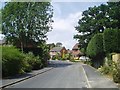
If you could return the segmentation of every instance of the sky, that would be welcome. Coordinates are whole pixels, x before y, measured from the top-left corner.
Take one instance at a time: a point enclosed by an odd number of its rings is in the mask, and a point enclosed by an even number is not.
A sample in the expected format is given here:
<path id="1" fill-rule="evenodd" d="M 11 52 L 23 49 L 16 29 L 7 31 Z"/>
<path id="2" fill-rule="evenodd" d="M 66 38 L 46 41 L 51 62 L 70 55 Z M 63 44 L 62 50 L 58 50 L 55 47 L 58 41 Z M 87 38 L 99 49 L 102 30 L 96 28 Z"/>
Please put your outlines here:
<path id="1" fill-rule="evenodd" d="M 47 37 L 48 37 L 47 43 L 54 43 L 61 42 L 63 45 L 64 46 L 68 49 L 72 49 L 73 46 L 77 43 L 78 43 L 77 40 L 76 40 L 73 38 L 76 33 L 77 35 L 77 32 L 74 27 L 77 26 L 78 20 L 82 18 L 82 13 L 83 11 L 88 9 L 89 7 L 98 6 L 101 4 L 106 3 L 106 0 L 101 0 L 101 2 L 97 2 L 94 0 L 92 0 L 94 2 L 91 2 L 91 0 L 75 0 L 74 1 L 72 0 L 52 0 L 53 11 L 54 13 L 53 17 L 54 23 L 52 25 L 53 28 L 52 31 L 47 33 Z M 3 35 L 0 35 L 0 41 L 3 37 Z M 1 4 L 0 2 L 0 9 L 2 5 Z"/>
<path id="2" fill-rule="evenodd" d="M 73 38 L 76 33 L 77 35 L 77 32 L 74 27 L 78 25 L 77 22 L 78 24 L 78 20 L 82 18 L 82 13 L 83 11 L 88 9 L 89 7 L 98 6 L 99 6 L 99 5 L 104 3 L 105 5 L 105 2 L 52 2 L 52 5 L 54 10 L 54 14 L 53 18 L 54 22 L 52 26 L 53 26 L 53 30 L 47 34 L 48 36 L 47 44 L 48 43 L 54 43 L 61 42 L 63 45 L 64 46 L 68 49 L 72 49 L 73 46 L 77 43 L 78 43 L 77 40 L 76 40 Z"/>

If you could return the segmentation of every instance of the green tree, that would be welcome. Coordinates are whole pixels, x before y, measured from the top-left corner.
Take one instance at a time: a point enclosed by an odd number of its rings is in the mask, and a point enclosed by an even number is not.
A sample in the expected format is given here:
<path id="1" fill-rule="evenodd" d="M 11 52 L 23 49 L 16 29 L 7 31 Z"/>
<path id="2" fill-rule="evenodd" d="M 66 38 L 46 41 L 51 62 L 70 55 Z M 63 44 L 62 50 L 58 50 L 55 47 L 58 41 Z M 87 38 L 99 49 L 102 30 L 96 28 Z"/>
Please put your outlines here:
<path id="1" fill-rule="evenodd" d="M 53 48 L 54 46 L 55 48 L 55 44 L 53 43 L 49 44 L 47 44 L 49 48 L 49 50 Z"/>
<path id="2" fill-rule="evenodd" d="M 120 28 L 120 2 L 110 2 L 104 5 L 104 4 L 99 5 L 101 6 L 95 7 L 97 6 L 91 7 L 87 10 L 84 11 L 82 15 L 83 16 L 82 19 L 81 18 L 78 22 L 78 26 L 75 27 L 75 28 L 78 32 L 78 34 L 74 36 L 75 39 L 79 39 L 78 40 L 80 44 L 81 48 L 85 48 L 85 50 L 90 40 L 95 34 L 103 32 L 106 28 Z"/>
<path id="3" fill-rule="evenodd" d="M 17 46 L 19 43 L 21 48 L 26 47 L 29 43 L 36 44 L 43 41 L 47 39 L 46 34 L 48 32 L 52 29 L 51 24 L 54 21 L 52 20 L 53 14 L 53 10 L 51 4 L 48 2 L 8 2 L 2 10 L 2 23 L 3 33 L 7 38 L 7 43 L 13 44 Z"/>
<path id="4" fill-rule="evenodd" d="M 79 34 L 74 36 L 74 38 L 77 38 L 78 39 L 81 46 L 81 48 L 86 48 L 88 43 L 89 43 L 90 40 L 95 34 L 99 32 L 103 32 L 104 28 L 106 28 L 105 21 L 105 19 L 107 23 L 108 22 L 108 18 L 104 16 L 107 15 L 108 9 L 109 8 L 105 5 L 100 5 L 102 6 L 96 7 L 97 6 L 91 7 L 87 10 L 83 12 L 83 15 L 82 13 L 83 18 L 79 20 L 78 24 L 79 25 L 75 27 Z"/>

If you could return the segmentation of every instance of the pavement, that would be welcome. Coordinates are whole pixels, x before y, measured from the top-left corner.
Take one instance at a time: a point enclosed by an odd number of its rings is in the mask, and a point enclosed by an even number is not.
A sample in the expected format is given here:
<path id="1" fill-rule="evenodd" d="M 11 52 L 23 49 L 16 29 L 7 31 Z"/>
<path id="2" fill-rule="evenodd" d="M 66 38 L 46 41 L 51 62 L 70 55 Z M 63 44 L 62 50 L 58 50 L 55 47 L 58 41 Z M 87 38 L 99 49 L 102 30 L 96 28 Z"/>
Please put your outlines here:
<path id="1" fill-rule="evenodd" d="M 94 68 L 90 66 L 86 65 L 82 65 L 86 73 L 88 81 L 90 85 L 90 88 L 117 88 L 117 86 L 113 81 L 108 78 L 107 78 L 104 76 L 98 71 Z"/>
<path id="2" fill-rule="evenodd" d="M 5 79 L 2 80 L 2 87 L 8 88 L 115 88 L 116 90 L 117 86 L 114 82 L 109 79 L 105 77 L 101 74 L 95 69 L 90 66 L 84 64 L 77 62 L 79 63 L 74 63 L 66 61 L 50 61 L 49 66 L 49 67 L 39 70 L 34 71 L 25 75 L 16 77 L 15 78 Z M 113 90 L 115 89 L 111 89 Z"/>

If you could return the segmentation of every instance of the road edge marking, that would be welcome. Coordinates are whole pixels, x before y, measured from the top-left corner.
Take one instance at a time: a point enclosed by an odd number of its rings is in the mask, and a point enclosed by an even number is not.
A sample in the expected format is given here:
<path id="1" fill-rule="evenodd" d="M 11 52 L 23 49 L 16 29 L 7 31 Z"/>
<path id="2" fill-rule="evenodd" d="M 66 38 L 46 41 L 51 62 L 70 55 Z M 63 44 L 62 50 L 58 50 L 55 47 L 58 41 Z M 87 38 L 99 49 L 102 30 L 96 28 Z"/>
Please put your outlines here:
<path id="1" fill-rule="evenodd" d="M 87 77 L 87 75 L 84 68 L 83 69 L 83 65 L 81 65 L 82 68 L 86 79 L 88 86 L 88 88 L 92 88 L 92 86 L 91 86 Z"/>

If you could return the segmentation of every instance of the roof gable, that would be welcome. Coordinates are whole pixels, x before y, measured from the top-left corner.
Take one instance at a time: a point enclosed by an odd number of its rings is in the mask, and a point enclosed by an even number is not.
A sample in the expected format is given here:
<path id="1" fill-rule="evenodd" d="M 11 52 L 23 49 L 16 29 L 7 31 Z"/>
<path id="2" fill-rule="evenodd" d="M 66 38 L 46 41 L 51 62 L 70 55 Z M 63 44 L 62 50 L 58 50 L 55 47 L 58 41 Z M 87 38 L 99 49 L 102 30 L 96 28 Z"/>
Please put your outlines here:
<path id="1" fill-rule="evenodd" d="M 72 49 L 79 49 L 79 43 L 76 43 Z"/>
<path id="2" fill-rule="evenodd" d="M 54 51 L 59 52 L 64 48 L 62 47 L 55 47 L 53 48 L 49 51 Z"/>

